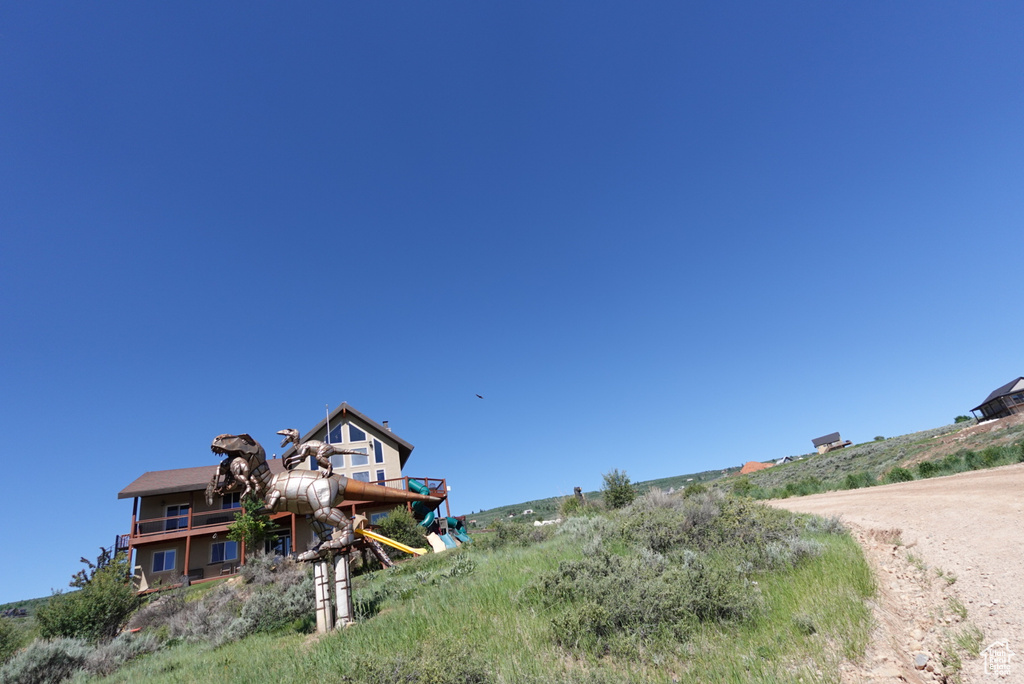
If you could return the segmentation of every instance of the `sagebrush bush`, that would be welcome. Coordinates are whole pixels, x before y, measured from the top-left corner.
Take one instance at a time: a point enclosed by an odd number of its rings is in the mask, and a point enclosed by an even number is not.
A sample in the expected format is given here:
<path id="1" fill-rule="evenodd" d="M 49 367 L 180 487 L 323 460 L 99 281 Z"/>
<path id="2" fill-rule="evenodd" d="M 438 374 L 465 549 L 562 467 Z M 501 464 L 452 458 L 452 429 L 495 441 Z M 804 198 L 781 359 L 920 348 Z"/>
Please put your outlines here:
<path id="1" fill-rule="evenodd" d="M 87 658 L 93 650 L 85 640 L 74 638 L 59 638 L 52 640 L 37 640 L 11 658 L 0 671 L 0 680 L 6 684 L 55 684 L 69 677 L 84 666 Z"/>
<path id="2" fill-rule="evenodd" d="M 848 530 L 843 524 L 838 516 L 828 516 L 810 515 L 805 522 L 805 528 L 807 532 L 814 534 L 825 534 L 842 535 L 847 534 Z"/>
<path id="3" fill-rule="evenodd" d="M 231 620 L 241 612 L 241 602 L 232 587 L 223 583 L 197 601 L 185 602 L 180 610 L 171 616 L 166 624 L 170 638 L 181 639 L 192 642 L 216 641 L 227 628 Z"/>
<path id="4" fill-rule="evenodd" d="M 257 591 L 245 602 L 240 617 L 244 626 L 236 625 L 234 630 L 242 630 L 242 636 L 250 634 L 277 630 L 292 622 L 314 615 L 314 588 L 312 578 L 306 576 L 301 583 L 285 587 L 275 584 L 270 584 Z"/>
<path id="5" fill-rule="evenodd" d="M 142 655 L 156 651 L 161 647 L 161 640 L 154 634 L 139 634 L 123 633 L 115 639 L 94 649 L 87 657 L 83 666 L 86 671 L 92 674 L 103 676 L 109 675 L 124 664 Z"/>
<path id="6" fill-rule="evenodd" d="M 284 588 L 301 583 L 311 572 L 308 564 L 298 562 L 290 558 L 283 558 L 262 552 L 253 554 L 240 569 L 240 573 L 247 583 L 258 586 L 265 586 L 272 583 Z"/>
<path id="7" fill-rule="evenodd" d="M 412 644 L 400 652 L 382 653 L 369 657 L 356 657 L 340 681 L 363 684 L 484 684 L 492 681 L 487 663 L 464 643 L 457 643 L 452 640 L 439 639 L 428 643 Z"/>
<path id="8" fill-rule="evenodd" d="M 56 594 L 35 612 L 41 636 L 45 638 L 82 638 L 92 641 L 113 638 L 142 601 L 136 594 L 131 582 L 127 559 L 122 552 L 108 565 L 98 570 L 85 587 L 73 592 Z"/>

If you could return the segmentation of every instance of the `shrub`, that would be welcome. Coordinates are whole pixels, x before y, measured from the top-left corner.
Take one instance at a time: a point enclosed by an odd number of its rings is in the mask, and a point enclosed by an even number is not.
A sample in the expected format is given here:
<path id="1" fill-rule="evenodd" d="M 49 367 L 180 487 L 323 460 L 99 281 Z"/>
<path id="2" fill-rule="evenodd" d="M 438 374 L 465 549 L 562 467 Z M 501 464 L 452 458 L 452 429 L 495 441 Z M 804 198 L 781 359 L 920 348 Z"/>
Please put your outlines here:
<path id="1" fill-rule="evenodd" d="M 877 442 L 881 442 L 885 441 L 885 437 L 880 435 L 874 437 L 874 441 Z"/>
<path id="2" fill-rule="evenodd" d="M 917 465 L 918 475 L 922 478 L 928 478 L 936 476 L 940 473 L 940 467 L 936 462 L 924 461 Z"/>
<path id="3" fill-rule="evenodd" d="M 403 505 L 395 508 L 379 522 L 376 531 L 383 535 L 413 548 L 427 547 L 426 534 L 424 528 L 418 524 L 407 508 Z M 394 558 L 406 558 L 410 555 L 398 550 L 389 548 L 388 553 Z"/>
<path id="4" fill-rule="evenodd" d="M 4 664 L 20 647 L 22 643 L 22 638 L 20 632 L 11 624 L 11 620 L 7 618 L 0 618 L 0 665 Z"/>
<path id="5" fill-rule="evenodd" d="M 806 519 L 805 527 L 806 531 L 813 534 L 824 534 L 843 535 L 847 533 L 847 529 L 843 524 L 838 516 L 825 517 L 816 515 L 812 515 Z"/>
<path id="6" fill-rule="evenodd" d="M 914 478 L 912 473 L 907 469 L 900 467 L 894 467 L 885 475 L 885 483 L 894 483 L 912 481 Z"/>
<path id="7" fill-rule="evenodd" d="M 221 643 L 243 637 L 253 633 L 270 632 L 284 627 L 290 623 L 303 620 L 314 614 L 314 590 L 312 578 L 306 577 L 303 582 L 286 587 L 275 584 L 270 584 L 253 594 L 245 603 L 239 618 L 232 623 L 220 639 Z"/>
<path id="8" fill-rule="evenodd" d="M 161 645 L 160 640 L 153 634 L 136 635 L 123 633 L 112 641 L 99 647 L 88 655 L 84 664 L 84 669 L 93 674 L 104 676 L 111 674 L 123 664 L 141 655 L 158 650 Z"/>
<path id="9" fill-rule="evenodd" d="M 607 473 L 603 474 L 603 484 L 602 488 L 604 501 L 610 509 L 622 508 L 633 502 L 637 495 L 636 490 L 626 472 L 614 469 Z"/>
<path id="10" fill-rule="evenodd" d="M 746 476 L 742 476 L 736 480 L 732 487 L 732 491 L 736 496 L 745 497 L 750 496 L 754 490 L 754 486 Z"/>
<path id="11" fill-rule="evenodd" d="M 689 497 L 704 493 L 708 491 L 708 487 L 702 483 L 695 483 L 684 488 L 683 493 L 683 497 Z"/>
<path id="12" fill-rule="evenodd" d="M 8 684 L 54 684 L 67 678 L 83 667 L 92 649 L 84 640 L 73 638 L 62 638 L 51 641 L 37 640 L 11 658 L 0 671 L 0 680 Z"/>
<path id="13" fill-rule="evenodd" d="M 488 665 L 481 655 L 471 650 L 467 645 L 441 640 L 408 645 L 406 649 L 396 652 L 382 653 L 371 656 L 357 656 L 352 662 L 348 674 L 343 675 L 339 681 L 346 683 L 395 684 L 417 683 L 426 684 L 482 684 L 493 681 Z"/>
<path id="14" fill-rule="evenodd" d="M 847 474 L 843 482 L 842 488 L 848 490 L 872 486 L 877 483 L 868 471 L 861 471 L 860 472 Z"/>
<path id="15" fill-rule="evenodd" d="M 309 565 L 300 563 L 292 559 L 279 557 L 262 552 L 257 552 L 252 555 L 240 569 L 240 573 L 247 583 L 258 586 L 265 586 L 272 583 L 283 589 L 301 582 L 310 572 Z"/>
<path id="16" fill-rule="evenodd" d="M 972 416 L 963 415 L 959 415 L 954 418 L 954 423 L 958 424 L 960 423 L 969 422 L 973 420 Z"/>
<path id="17" fill-rule="evenodd" d="M 95 641 L 114 637 L 140 603 L 130 582 L 127 558 L 124 554 L 119 554 L 110 564 L 96 572 L 86 586 L 77 591 L 65 594 L 56 594 L 35 612 L 41 636 L 48 638 L 64 637 L 85 639 Z"/>

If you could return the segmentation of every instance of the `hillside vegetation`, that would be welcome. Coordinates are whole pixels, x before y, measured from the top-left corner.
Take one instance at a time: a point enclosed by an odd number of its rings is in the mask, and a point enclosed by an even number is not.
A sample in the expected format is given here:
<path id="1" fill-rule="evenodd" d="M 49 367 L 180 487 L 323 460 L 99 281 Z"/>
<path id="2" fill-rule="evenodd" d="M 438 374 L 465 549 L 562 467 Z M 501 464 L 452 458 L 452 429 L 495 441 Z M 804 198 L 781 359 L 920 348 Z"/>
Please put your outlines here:
<path id="1" fill-rule="evenodd" d="M 457 550 L 406 561 L 395 568 L 356 577 L 355 602 L 359 621 L 354 627 L 318 637 L 310 634 L 308 569 L 292 564 L 248 570 L 248 582 L 196 587 L 156 598 L 132 620 L 142 631 L 122 638 L 119 653 L 128 655 L 103 682 L 310 682 L 509 682 L 838 681 L 838 665 L 865 652 L 871 620 L 864 600 L 874 592 L 872 576 L 857 544 L 837 522 L 779 511 L 751 501 L 712 492 L 687 497 L 652 491 L 621 510 L 597 513 L 589 508 L 556 528 L 504 523 Z M 76 681 L 101 681 L 102 670 L 79 668 Z M 31 681 L 13 678 L 17 655 L 0 674 L 7 681 Z M 80 658 L 84 644 L 62 646 Z"/>
<path id="2" fill-rule="evenodd" d="M 809 454 L 801 460 L 779 465 L 741 477 L 719 480 L 716 485 L 753 498 L 783 498 L 839 489 L 851 489 L 898 481 L 926 478 L 1014 463 L 1024 460 L 1024 416 L 1015 416 L 976 425 L 974 421 L 953 424 L 933 429 L 856 445 L 821 455 Z"/>

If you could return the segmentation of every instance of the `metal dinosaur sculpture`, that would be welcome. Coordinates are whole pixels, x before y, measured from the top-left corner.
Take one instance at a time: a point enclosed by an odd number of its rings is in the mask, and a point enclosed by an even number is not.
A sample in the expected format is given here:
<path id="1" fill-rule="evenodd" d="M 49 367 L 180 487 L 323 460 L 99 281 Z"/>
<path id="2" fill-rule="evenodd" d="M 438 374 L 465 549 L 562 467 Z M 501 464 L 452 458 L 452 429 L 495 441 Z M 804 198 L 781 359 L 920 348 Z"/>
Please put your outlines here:
<path id="1" fill-rule="evenodd" d="M 431 504 L 441 504 L 442 498 L 355 480 L 336 474 L 325 476 L 320 472 L 308 470 L 286 470 L 275 475 L 271 474 L 262 446 L 248 434 L 216 436 L 211 444 L 211 451 L 226 456 L 214 477 L 215 482 L 226 469 L 238 480 L 246 483 L 246 490 L 263 499 L 265 507 L 270 513 L 283 512 L 311 516 L 320 541 L 315 547 L 298 556 L 298 560 L 315 560 L 352 544 L 354 536 L 346 516 L 336 507 L 345 500 L 390 503 L 425 502 Z M 331 536 L 328 528 L 333 528 L 336 532 Z M 216 483 L 211 490 L 219 491 Z"/>
<path id="2" fill-rule="evenodd" d="M 276 433 L 285 437 L 280 446 L 284 448 L 289 442 L 295 445 L 295 452 L 284 461 L 285 469 L 291 470 L 311 456 L 314 457 L 319 467 L 323 470 L 322 477 L 330 477 L 333 473 L 333 465 L 330 459 L 331 455 L 346 454 L 358 454 L 365 455 L 365 452 L 340 449 L 336 445 L 316 440 L 309 440 L 300 444 L 300 436 L 298 431 L 294 429 L 284 429 Z"/>

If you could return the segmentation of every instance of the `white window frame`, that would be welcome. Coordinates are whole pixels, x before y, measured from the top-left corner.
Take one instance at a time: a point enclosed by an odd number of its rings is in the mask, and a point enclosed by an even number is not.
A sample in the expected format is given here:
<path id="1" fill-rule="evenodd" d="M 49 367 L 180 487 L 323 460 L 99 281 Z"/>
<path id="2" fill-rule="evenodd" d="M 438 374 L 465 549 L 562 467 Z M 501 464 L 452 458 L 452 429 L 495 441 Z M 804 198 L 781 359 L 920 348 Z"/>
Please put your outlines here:
<path id="1" fill-rule="evenodd" d="M 359 451 L 362 449 L 366 449 L 367 453 L 361 454 L 349 454 L 349 460 L 352 468 L 359 467 L 370 466 L 372 462 L 372 457 L 369 451 L 366 447 L 356 447 L 354 448 L 350 448 L 351 451 Z M 363 456 L 367 459 L 365 463 L 357 463 L 356 460 L 357 456 Z"/>
<path id="2" fill-rule="evenodd" d="M 386 475 L 386 471 L 383 467 L 378 469 L 376 469 L 376 473 L 377 477 L 374 481 L 378 483 L 383 483 L 383 481 L 387 479 Z"/>
<path id="3" fill-rule="evenodd" d="M 167 527 L 172 522 L 169 519 L 165 520 L 165 531 L 168 531 L 188 528 L 188 516 L 191 509 L 190 503 L 185 503 L 165 505 L 165 519 L 173 517 L 178 519 L 175 527 Z M 172 515 L 169 512 L 171 508 L 175 508 L 179 511 Z M 180 511 L 183 506 L 185 509 L 184 514 Z"/>
<path id="4" fill-rule="evenodd" d="M 361 443 L 370 441 L 372 437 L 369 431 L 351 422 L 346 422 L 345 425 L 349 429 L 345 431 L 348 432 L 347 438 L 347 442 L 351 444 L 356 443 Z M 357 440 L 353 439 L 350 430 L 353 426 L 364 434 L 364 438 Z"/>
<path id="5" fill-rule="evenodd" d="M 374 438 L 372 440 L 373 445 L 374 457 L 374 464 L 378 464 L 383 465 L 385 462 L 384 444 L 381 440 Z M 377 460 L 377 454 L 376 445 L 380 443 L 380 460 Z"/>
<path id="6" fill-rule="evenodd" d="M 221 510 L 233 510 L 241 508 L 240 500 L 241 492 L 229 492 L 222 495 Z M 233 503 L 237 501 L 238 505 L 228 506 L 229 502 Z"/>
<path id="7" fill-rule="evenodd" d="M 226 540 L 222 541 L 217 541 L 212 543 L 210 549 L 210 564 L 223 563 L 230 563 L 238 560 L 238 552 L 239 554 L 238 542 L 231 540 Z M 214 549 L 219 546 L 223 547 L 222 556 L 224 557 L 220 560 L 214 560 Z M 229 558 L 227 555 L 228 544 L 234 544 L 234 556 Z"/>
<path id="8" fill-rule="evenodd" d="M 177 548 L 170 548 L 154 552 L 152 558 L 151 566 L 154 573 L 158 573 L 175 571 L 177 568 Z M 162 570 L 156 570 L 156 560 L 157 556 L 163 554 L 164 561 Z M 166 556 L 167 552 L 173 554 L 173 563 L 171 567 L 166 567 Z"/>
<path id="9" fill-rule="evenodd" d="M 360 471 L 351 473 L 348 477 L 354 480 L 369 483 L 371 482 L 370 477 L 370 470 Z M 357 476 L 361 475 L 365 475 L 366 479 L 361 479 Z"/>

